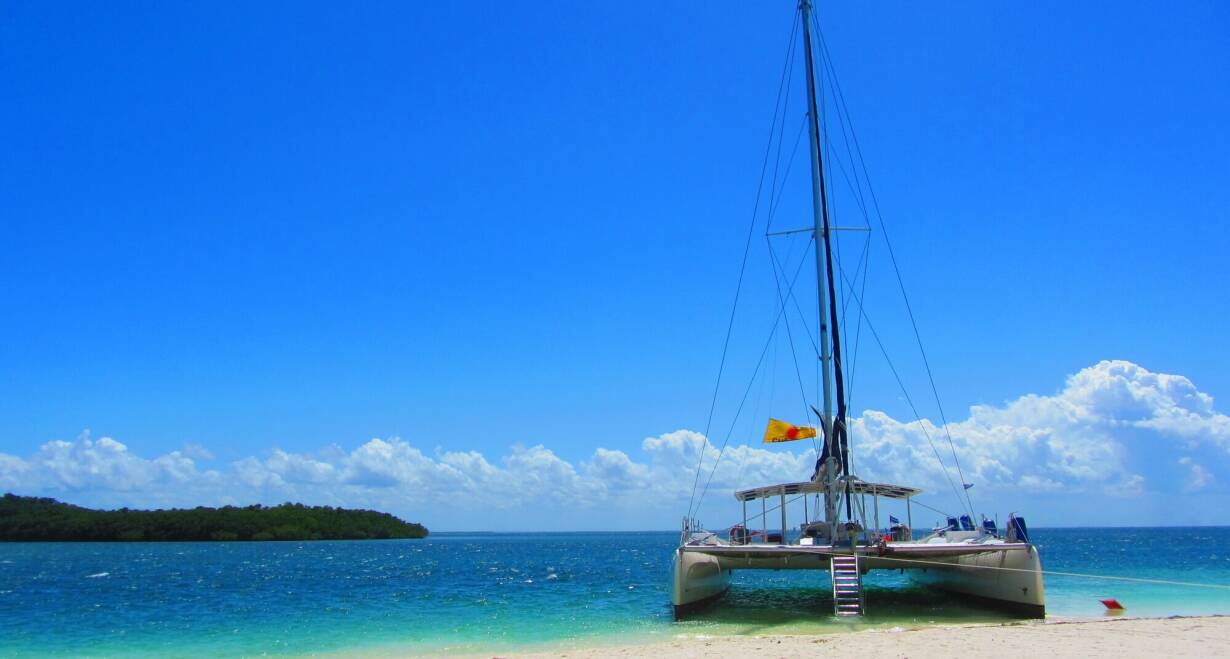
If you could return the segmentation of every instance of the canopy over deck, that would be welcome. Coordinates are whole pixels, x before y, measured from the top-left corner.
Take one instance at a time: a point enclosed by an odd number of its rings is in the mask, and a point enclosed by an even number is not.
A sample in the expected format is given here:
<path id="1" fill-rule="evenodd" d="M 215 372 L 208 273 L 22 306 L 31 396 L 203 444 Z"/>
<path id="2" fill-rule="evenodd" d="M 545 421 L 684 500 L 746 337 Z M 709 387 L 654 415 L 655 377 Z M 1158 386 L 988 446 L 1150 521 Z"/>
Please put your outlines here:
<path id="1" fill-rule="evenodd" d="M 777 484 L 735 492 L 735 498 L 740 501 L 749 501 L 757 499 L 787 495 L 821 493 L 825 490 L 822 482 L 807 481 L 802 482 Z M 849 482 L 851 494 L 868 494 L 897 499 L 907 499 L 922 493 L 920 489 L 891 484 L 867 482 L 853 477 Z M 843 492 L 846 487 L 842 478 L 839 487 Z"/>

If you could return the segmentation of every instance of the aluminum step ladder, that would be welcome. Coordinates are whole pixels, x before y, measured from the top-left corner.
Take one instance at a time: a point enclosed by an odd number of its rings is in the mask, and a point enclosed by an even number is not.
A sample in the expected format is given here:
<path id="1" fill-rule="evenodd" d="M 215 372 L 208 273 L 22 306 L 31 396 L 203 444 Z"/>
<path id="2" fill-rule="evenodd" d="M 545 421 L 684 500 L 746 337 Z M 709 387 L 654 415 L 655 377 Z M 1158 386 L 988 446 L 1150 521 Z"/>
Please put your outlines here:
<path id="1" fill-rule="evenodd" d="M 833 590 L 834 612 L 835 616 L 858 616 L 864 613 L 864 601 L 861 586 L 861 575 L 857 555 L 849 554 L 847 555 L 832 555 L 831 560 L 831 573 Z"/>

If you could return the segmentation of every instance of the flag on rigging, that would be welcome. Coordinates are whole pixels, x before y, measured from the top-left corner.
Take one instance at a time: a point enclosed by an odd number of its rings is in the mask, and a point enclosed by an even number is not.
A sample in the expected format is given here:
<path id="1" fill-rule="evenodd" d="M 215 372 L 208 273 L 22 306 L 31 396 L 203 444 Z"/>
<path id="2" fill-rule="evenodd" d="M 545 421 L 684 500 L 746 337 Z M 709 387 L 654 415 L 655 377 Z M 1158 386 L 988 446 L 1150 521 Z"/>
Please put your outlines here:
<path id="1" fill-rule="evenodd" d="M 899 524 L 900 520 L 894 516 L 890 515 L 889 514 L 889 518 L 890 524 Z"/>
<path id="2" fill-rule="evenodd" d="M 963 486 L 965 490 L 971 489 L 974 485 L 973 483 L 963 483 Z"/>
<path id="3" fill-rule="evenodd" d="M 813 438 L 817 436 L 817 432 L 814 427 L 798 426 L 775 419 L 770 418 L 764 437 L 764 443 L 785 442 L 808 438 Z"/>

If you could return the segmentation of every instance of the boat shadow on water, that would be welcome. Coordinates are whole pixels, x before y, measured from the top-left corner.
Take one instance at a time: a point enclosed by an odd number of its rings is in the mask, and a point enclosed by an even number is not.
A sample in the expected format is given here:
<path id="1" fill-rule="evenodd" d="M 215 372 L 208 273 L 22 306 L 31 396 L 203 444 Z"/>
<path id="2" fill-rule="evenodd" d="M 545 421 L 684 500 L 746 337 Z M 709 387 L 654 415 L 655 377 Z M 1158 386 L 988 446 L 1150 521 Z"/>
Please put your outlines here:
<path id="1" fill-rule="evenodd" d="M 777 632 L 831 630 L 942 624 L 987 623 L 1014 621 L 1019 617 L 970 598 L 915 584 L 888 584 L 868 583 L 865 587 L 867 609 L 864 615 L 852 618 L 835 616 L 831 589 L 826 580 L 806 586 L 768 583 L 756 578 L 737 577 L 728 593 L 707 606 L 689 612 L 677 621 L 682 626 L 717 626 L 739 634 L 753 634 L 772 631 Z"/>

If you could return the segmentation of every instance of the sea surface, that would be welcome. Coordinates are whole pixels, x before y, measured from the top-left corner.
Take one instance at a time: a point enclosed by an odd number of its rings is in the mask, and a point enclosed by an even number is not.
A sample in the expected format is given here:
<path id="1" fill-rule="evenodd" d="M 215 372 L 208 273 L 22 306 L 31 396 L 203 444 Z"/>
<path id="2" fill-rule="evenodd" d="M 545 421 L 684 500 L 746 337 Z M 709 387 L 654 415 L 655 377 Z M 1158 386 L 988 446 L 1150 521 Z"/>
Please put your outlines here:
<path id="1" fill-rule="evenodd" d="M 677 532 L 637 533 L 493 534 L 435 534 L 427 540 L 175 543 L 0 543 L 0 656 L 123 656 L 355 655 L 475 653 L 629 643 L 681 636 L 846 630 L 1008 620 L 1005 614 L 916 586 L 898 573 L 873 572 L 866 578 L 869 615 L 855 623 L 833 619 L 827 572 L 737 572 L 731 593 L 716 606 L 683 622 L 672 621 L 668 588 L 672 552 L 678 541 Z M 1230 586 L 1230 528 L 1033 529 L 1045 570 Z M 1101 598 L 1114 597 L 1127 607 L 1126 615 L 1149 616 L 1230 613 L 1230 590 L 1059 575 L 1045 577 L 1050 617 L 1102 617 Z"/>

